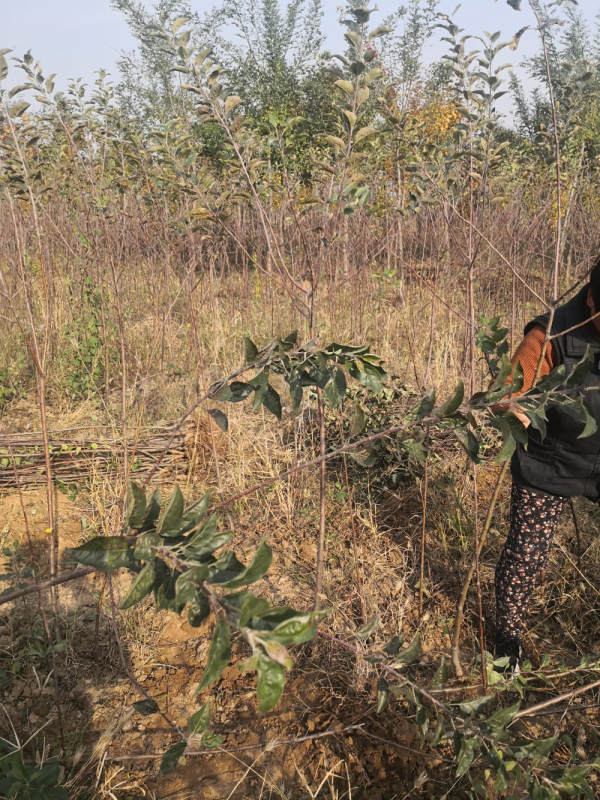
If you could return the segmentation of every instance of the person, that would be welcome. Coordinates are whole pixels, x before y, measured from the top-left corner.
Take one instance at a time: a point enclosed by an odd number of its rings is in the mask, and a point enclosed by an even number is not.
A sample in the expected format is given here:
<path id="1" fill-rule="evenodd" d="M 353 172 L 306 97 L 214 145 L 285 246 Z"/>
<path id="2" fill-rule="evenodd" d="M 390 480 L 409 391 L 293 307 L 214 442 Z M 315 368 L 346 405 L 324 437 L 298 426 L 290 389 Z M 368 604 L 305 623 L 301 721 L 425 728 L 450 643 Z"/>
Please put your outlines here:
<path id="1" fill-rule="evenodd" d="M 600 392 L 585 391 L 586 404 L 599 424 L 599 430 L 587 438 L 578 438 L 584 426 L 557 405 L 548 410 L 547 432 L 544 438 L 533 427 L 529 427 L 527 448 L 518 444 L 511 462 L 512 483 L 509 533 L 495 570 L 496 617 L 495 657 L 508 657 L 507 669 L 517 672 L 529 600 L 546 564 L 559 519 L 567 498 L 580 495 L 600 502 Z M 589 282 L 570 300 L 556 309 L 549 342 L 545 341 L 549 314 L 540 315 L 526 325 L 523 338 L 512 359 L 513 369 L 520 361 L 524 378 L 522 393 L 533 385 L 538 364 L 542 357 L 540 378 L 560 364 L 564 364 L 568 372 L 581 360 L 589 347 L 594 355 L 594 365 L 581 385 L 583 389 L 600 388 L 600 316 L 594 316 L 600 309 L 600 258 L 590 272 Z M 517 401 L 510 401 L 510 408 L 527 427 L 530 422 Z"/>

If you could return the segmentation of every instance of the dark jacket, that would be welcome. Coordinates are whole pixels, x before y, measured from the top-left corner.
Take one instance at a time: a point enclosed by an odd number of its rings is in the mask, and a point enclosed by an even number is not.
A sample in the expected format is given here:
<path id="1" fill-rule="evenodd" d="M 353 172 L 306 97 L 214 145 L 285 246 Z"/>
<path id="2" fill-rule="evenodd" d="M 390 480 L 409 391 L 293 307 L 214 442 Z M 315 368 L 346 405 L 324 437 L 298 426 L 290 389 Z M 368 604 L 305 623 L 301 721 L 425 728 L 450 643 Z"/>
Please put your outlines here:
<path id="1" fill-rule="evenodd" d="M 536 430 L 529 428 L 527 451 L 522 445 L 518 445 L 511 463 L 511 470 L 515 482 L 553 495 L 566 496 L 584 496 L 600 502 L 600 391 L 585 391 L 584 395 L 586 404 L 599 424 L 599 431 L 589 437 L 578 439 L 584 426 L 558 406 L 548 409 L 547 435 L 543 440 Z M 576 391 L 586 388 L 600 388 L 600 341 L 591 322 L 553 339 L 557 364 L 565 364 L 568 374 L 584 355 L 589 345 L 594 355 L 594 366 Z M 552 328 L 552 334 L 567 330 L 585 320 L 590 315 L 585 303 L 589 286 L 585 286 L 574 298 L 556 310 Z M 549 315 L 545 314 L 531 321 L 525 328 L 525 334 L 535 325 L 546 327 Z"/>

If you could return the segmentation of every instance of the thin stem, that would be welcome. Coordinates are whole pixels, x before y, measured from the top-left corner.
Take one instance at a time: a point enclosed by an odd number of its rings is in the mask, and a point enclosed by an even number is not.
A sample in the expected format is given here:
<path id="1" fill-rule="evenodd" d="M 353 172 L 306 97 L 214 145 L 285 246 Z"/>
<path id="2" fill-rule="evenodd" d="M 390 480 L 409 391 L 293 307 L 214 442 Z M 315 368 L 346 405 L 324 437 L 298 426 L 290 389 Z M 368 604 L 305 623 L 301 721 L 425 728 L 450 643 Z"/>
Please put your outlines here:
<path id="1" fill-rule="evenodd" d="M 423 610 L 424 569 L 425 567 L 425 542 L 426 530 L 427 508 L 428 484 L 429 475 L 428 468 L 428 459 L 425 460 L 422 494 L 422 522 L 421 531 L 420 554 L 420 567 L 419 590 L 419 616 L 422 616 Z"/>
<path id="2" fill-rule="evenodd" d="M 326 439 L 323 398 L 321 388 L 317 387 L 320 454 L 319 473 L 319 533 L 317 555 L 317 566 L 314 605 L 314 610 L 319 611 L 322 591 L 325 555 L 326 513 Z"/>

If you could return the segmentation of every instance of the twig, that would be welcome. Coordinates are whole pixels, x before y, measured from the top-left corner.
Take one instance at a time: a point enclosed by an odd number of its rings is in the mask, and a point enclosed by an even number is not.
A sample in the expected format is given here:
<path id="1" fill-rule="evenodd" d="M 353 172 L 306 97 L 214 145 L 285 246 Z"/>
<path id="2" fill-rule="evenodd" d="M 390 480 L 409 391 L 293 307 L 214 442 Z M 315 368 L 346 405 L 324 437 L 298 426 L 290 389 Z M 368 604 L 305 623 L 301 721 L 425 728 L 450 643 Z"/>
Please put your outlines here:
<path id="1" fill-rule="evenodd" d="M 571 512 L 575 531 L 576 535 L 577 547 L 577 562 L 579 567 L 581 566 L 581 562 L 582 550 L 580 532 L 578 521 L 573 502 L 573 498 L 569 497 L 568 502 Z"/>
<path id="2" fill-rule="evenodd" d="M 317 387 L 319 432 L 320 452 L 319 475 L 319 532 L 317 553 L 316 576 L 314 603 L 314 612 L 318 611 L 320 607 L 320 597 L 322 592 L 325 554 L 326 503 L 326 463 L 325 459 L 326 451 L 326 441 L 324 411 L 322 389 Z"/>
<path id="3" fill-rule="evenodd" d="M 94 568 L 90 567 L 81 568 L 54 578 L 10 592 L 0 594 L 0 606 L 30 594 L 78 579 L 94 572 Z"/>
<path id="4" fill-rule="evenodd" d="M 121 663 L 124 671 L 132 685 L 143 695 L 145 699 L 154 702 L 154 700 L 144 687 L 140 684 L 132 673 L 126 661 L 118 628 L 117 617 L 118 613 L 114 597 L 112 582 L 110 574 L 107 577 L 111 609 L 111 613 L 110 618 Z M 179 735 L 182 740 L 187 741 L 186 733 L 175 723 L 159 708 L 158 712 L 170 728 Z"/>
<path id="5" fill-rule="evenodd" d="M 419 617 L 423 612 L 423 593 L 425 558 L 425 540 L 426 530 L 427 508 L 428 482 L 428 458 L 425 459 L 422 498 L 422 522 L 421 531 L 420 554 L 420 568 L 419 591 Z"/>
<path id="6" fill-rule="evenodd" d="M 475 550 L 475 570 L 478 608 L 479 626 L 480 642 L 481 672 L 484 694 L 487 694 L 487 674 L 485 656 L 485 639 L 482 598 L 480 575 L 480 553 L 479 530 L 478 507 L 478 493 L 476 464 L 473 462 L 472 466 L 473 474 L 474 514 Z"/>
<path id="7" fill-rule="evenodd" d="M 381 664 L 380 669 L 400 680 L 414 690 L 430 701 L 433 705 L 441 710 L 450 720 L 454 721 L 454 716 L 450 710 L 445 704 L 438 700 L 427 690 L 419 686 L 413 682 L 404 674 L 390 666 Z M 319 630 L 318 635 L 336 644 L 360 657 L 364 655 L 354 646 L 343 640 L 338 637 L 321 630 Z"/>
<path id="8" fill-rule="evenodd" d="M 457 606 L 457 610 L 452 642 L 452 661 L 457 677 L 463 677 L 463 670 L 460 661 L 460 636 L 462 624 L 464 616 L 464 609 L 470 585 L 476 569 L 476 558 L 474 558 L 466 578 Z M 477 557 L 478 558 L 485 544 L 491 525 L 493 515 L 497 502 L 502 484 L 508 470 L 509 462 L 506 460 L 498 476 L 490 502 L 490 504 L 479 541 L 479 545 Z"/>
<path id="9" fill-rule="evenodd" d="M 189 750 L 185 751 L 185 757 L 195 757 L 207 755 L 226 754 L 241 752 L 264 748 L 264 752 L 268 752 L 273 749 L 280 746 L 297 744 L 309 741 L 313 741 L 332 736 L 336 736 L 355 731 L 362 731 L 363 723 L 336 729 L 331 729 L 318 733 L 287 739 L 273 739 L 265 745 L 259 744 L 241 746 L 229 748 L 218 748 L 199 750 Z M 162 758 L 165 753 L 147 753 L 147 754 L 107 757 L 112 761 L 135 761 Z M 411 749 L 400 746 L 404 749 Z"/>
<path id="10" fill-rule="evenodd" d="M 564 701 L 568 701 L 580 695 L 600 687 L 600 680 L 599 680 L 569 692 L 568 692 L 521 710 L 514 715 L 512 719 L 511 724 L 517 719 L 533 715 L 538 711 L 557 704 Z"/>

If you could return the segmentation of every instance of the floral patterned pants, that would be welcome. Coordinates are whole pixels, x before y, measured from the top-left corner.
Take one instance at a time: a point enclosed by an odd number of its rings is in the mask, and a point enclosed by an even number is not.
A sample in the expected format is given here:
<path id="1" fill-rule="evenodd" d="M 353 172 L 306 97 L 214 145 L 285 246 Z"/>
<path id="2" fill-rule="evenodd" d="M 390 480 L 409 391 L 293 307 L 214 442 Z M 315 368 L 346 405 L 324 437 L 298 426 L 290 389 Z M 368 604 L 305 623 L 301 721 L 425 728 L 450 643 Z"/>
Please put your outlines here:
<path id="1" fill-rule="evenodd" d="M 523 630 L 527 613 L 528 602 L 541 572 L 547 564 L 550 549 L 559 518 L 565 502 L 565 497 L 548 495 L 513 483 L 511 495 L 511 510 L 510 531 L 495 571 L 496 609 L 496 636 L 503 638 L 519 638 Z"/>

